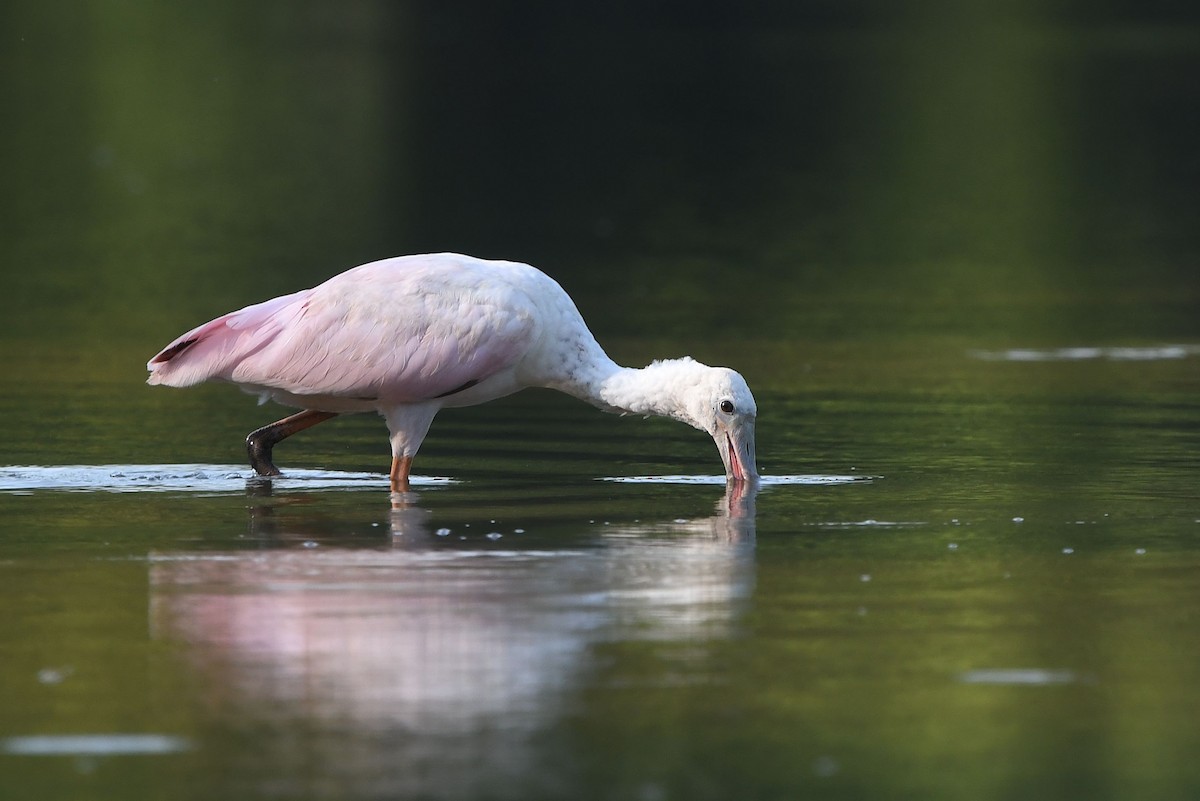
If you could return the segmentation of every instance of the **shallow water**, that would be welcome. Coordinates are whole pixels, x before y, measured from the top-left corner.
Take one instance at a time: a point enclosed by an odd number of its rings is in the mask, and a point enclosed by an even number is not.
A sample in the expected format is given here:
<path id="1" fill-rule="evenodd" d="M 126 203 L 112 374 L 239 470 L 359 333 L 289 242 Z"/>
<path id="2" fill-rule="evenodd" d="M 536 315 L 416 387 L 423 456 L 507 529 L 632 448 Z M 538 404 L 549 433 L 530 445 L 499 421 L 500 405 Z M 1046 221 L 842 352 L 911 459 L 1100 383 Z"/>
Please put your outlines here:
<path id="1" fill-rule="evenodd" d="M 77 19 L 36 3 L 11 4 L 0 96 L 21 122 L 0 130 L 10 163 L 0 252 L 8 282 L 0 307 L 0 798 L 420 798 L 424 799 L 1189 798 L 1200 792 L 1200 638 L 1200 492 L 1200 296 L 1195 115 L 1187 115 L 1200 40 L 1192 20 L 1167 26 L 1131 6 L 1099 23 L 977 4 L 938 19 L 901 3 L 678 19 L 666 11 L 524 13 L 423 3 L 300 7 L 217 3 L 189 11 L 138 3 Z M 278 446 L 281 479 L 259 479 L 242 463 L 244 434 L 284 413 L 221 385 L 176 392 L 143 386 L 145 360 L 180 331 L 230 309 L 317 282 L 340 268 L 385 255 L 448 249 L 531 260 L 560 278 L 615 359 L 632 364 L 685 353 L 742 370 L 758 398 L 759 487 L 726 487 L 711 439 L 670 421 L 615 418 L 548 391 L 440 414 L 416 462 L 412 493 L 388 494 L 386 428 L 372 416 L 339 417 Z"/>
<path id="2" fill-rule="evenodd" d="M 646 460 L 712 469 L 712 444 L 669 425 L 615 419 L 549 396 L 529 395 L 435 426 L 426 460 L 439 479 L 421 479 L 402 498 L 389 495 L 383 473 L 291 466 L 314 460 L 372 462 L 383 423 L 363 418 L 365 449 L 347 431 L 279 448 L 286 478 L 264 482 L 235 464 L 8 467 L 0 473 L 6 698 L 1 759 L 22 784 L 62 798 L 85 789 L 127 798 L 130 774 L 146 788 L 199 786 L 218 795 L 346 797 L 718 797 L 749 788 L 749 798 L 793 792 L 853 797 L 885 787 L 937 798 L 1024 790 L 1048 798 L 1066 770 L 1093 791 L 1138 792 L 1175 777 L 1161 797 L 1192 783 L 1198 653 L 1191 622 L 1199 611 L 1200 516 L 1188 467 L 1200 418 L 1195 405 L 1142 388 L 1081 408 L 1072 396 L 982 400 L 971 392 L 926 398 L 853 392 L 814 401 L 804 428 L 782 423 L 800 409 L 783 396 L 763 395 L 763 467 L 820 464 L 846 472 L 769 475 L 757 491 L 731 494 L 705 473 L 649 473 Z M 480 456 L 457 450 L 481 420 L 498 420 L 505 431 L 481 443 L 502 453 Z M 614 462 L 577 458 L 572 448 L 606 442 L 630 460 L 627 475 L 611 475 Z M 546 438 L 558 454 L 503 456 L 526 436 Z M 985 429 L 980 419 L 1013 423 L 1020 436 Z M 212 449 L 236 452 L 236 436 Z"/>

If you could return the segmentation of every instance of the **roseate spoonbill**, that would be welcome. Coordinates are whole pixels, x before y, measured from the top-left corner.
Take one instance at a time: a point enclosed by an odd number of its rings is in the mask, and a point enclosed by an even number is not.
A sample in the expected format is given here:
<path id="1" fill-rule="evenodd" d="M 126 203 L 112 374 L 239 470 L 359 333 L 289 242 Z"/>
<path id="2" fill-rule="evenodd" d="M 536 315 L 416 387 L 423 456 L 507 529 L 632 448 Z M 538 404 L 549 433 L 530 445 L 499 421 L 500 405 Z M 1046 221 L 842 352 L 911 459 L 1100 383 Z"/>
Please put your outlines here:
<path id="1" fill-rule="evenodd" d="M 401 256 L 355 267 L 315 287 L 250 306 L 214 319 L 178 337 L 148 362 L 148 383 L 184 387 L 210 380 L 231 382 L 245 391 L 301 411 L 250 433 L 246 441 L 250 464 L 260 476 L 280 475 L 271 458 L 273 446 L 288 436 L 343 413 L 376 411 L 385 418 L 391 435 L 391 491 L 408 491 L 411 463 L 439 409 L 480 404 L 531 386 L 557 389 L 612 413 L 668 416 L 709 433 L 715 441 L 730 482 L 756 482 L 755 439 L 756 403 L 743 377 L 732 369 L 706 366 L 688 357 L 657 361 L 644 368 L 623 368 L 610 359 L 594 338 L 568 294 L 551 277 L 524 263 L 484 260 L 457 254 Z"/>

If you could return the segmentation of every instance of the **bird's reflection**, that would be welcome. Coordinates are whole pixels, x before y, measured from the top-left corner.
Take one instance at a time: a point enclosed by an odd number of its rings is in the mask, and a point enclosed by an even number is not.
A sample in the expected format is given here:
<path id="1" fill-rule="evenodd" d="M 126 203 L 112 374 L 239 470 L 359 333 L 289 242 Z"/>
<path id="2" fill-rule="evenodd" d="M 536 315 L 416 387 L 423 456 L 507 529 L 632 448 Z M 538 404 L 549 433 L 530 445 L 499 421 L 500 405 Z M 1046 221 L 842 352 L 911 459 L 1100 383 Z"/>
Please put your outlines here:
<path id="1" fill-rule="evenodd" d="M 337 782 L 346 789 L 369 783 L 374 791 L 430 797 L 495 796 L 497 787 L 511 787 L 511 797 L 556 793 L 555 778 L 565 776 L 561 753 L 546 746 L 546 734 L 613 665 L 597 653 L 613 643 L 636 642 L 653 650 L 660 665 L 654 684 L 703 681 L 709 666 L 709 647 L 735 636 L 754 583 L 754 492 L 728 491 L 706 519 L 598 526 L 595 535 L 563 548 L 449 547 L 414 494 L 389 511 L 391 549 L 284 548 L 237 553 L 156 555 L 151 562 L 152 624 L 156 636 L 182 643 L 192 667 L 212 689 L 214 724 L 244 731 L 246 727 L 311 732 L 312 742 L 298 742 L 295 736 L 262 738 L 241 780 Z M 304 531 L 287 531 L 271 505 L 252 506 L 252 529 L 285 544 L 305 537 Z"/>
<path id="2" fill-rule="evenodd" d="M 714 515 L 697 520 L 683 521 L 675 520 L 668 523 L 628 526 L 623 529 L 626 533 L 639 532 L 648 533 L 653 531 L 704 534 L 709 534 L 713 540 L 730 543 L 754 541 L 756 530 L 755 522 L 757 486 L 743 482 L 731 482 L 715 506 Z M 407 538 L 396 542 L 416 543 L 427 542 L 431 529 L 431 513 L 419 505 L 419 492 L 391 493 L 390 528 L 393 536 Z"/>

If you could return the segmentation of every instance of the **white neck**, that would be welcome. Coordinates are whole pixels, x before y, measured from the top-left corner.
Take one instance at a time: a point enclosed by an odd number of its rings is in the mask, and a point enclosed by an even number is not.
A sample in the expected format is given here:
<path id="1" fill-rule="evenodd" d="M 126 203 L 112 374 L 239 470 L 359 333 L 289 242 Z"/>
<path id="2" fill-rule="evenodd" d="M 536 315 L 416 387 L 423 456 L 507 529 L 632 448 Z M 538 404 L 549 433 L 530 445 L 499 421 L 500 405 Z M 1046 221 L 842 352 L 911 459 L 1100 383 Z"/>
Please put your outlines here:
<path id="1" fill-rule="evenodd" d="M 697 422 L 695 414 L 689 410 L 684 393 L 691 385 L 687 377 L 706 367 L 688 358 L 657 361 L 644 368 L 629 368 L 618 365 L 606 357 L 604 362 L 592 365 L 581 381 L 561 389 L 606 411 L 629 414 L 665 416 L 703 429 Z"/>

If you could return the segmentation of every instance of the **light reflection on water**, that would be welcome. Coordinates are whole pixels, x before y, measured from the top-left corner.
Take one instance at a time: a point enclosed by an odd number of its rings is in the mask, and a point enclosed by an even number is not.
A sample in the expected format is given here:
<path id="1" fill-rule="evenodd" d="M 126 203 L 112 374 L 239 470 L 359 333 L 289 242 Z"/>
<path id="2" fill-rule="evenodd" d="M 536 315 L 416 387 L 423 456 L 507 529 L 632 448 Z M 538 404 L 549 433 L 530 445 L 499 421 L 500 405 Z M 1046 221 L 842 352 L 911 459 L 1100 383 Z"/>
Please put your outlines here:
<path id="1" fill-rule="evenodd" d="M 878 480 L 880 476 L 858 475 L 762 475 L 758 483 L 759 488 L 788 485 L 833 485 Z M 619 483 L 644 484 L 724 485 L 727 479 L 722 475 L 667 475 L 651 476 L 630 476 L 608 477 L 601 480 Z"/>
<path id="2" fill-rule="evenodd" d="M 965 684 L 985 684 L 1023 686 L 1041 686 L 1076 683 L 1082 678 L 1072 671 L 1063 669 L 1023 668 L 991 668 L 967 671 L 959 676 L 959 681 Z"/>
<path id="3" fill-rule="evenodd" d="M 393 792 L 422 797 L 465 797 L 484 790 L 503 796 L 504 777 L 522 776 L 520 792 L 529 792 L 531 776 L 552 785 L 565 777 L 564 766 L 546 762 L 554 750 L 537 740 L 566 716 L 603 661 L 600 653 L 607 644 L 642 642 L 661 649 L 658 686 L 708 679 L 707 645 L 735 637 L 755 583 L 755 493 L 736 491 L 724 495 L 709 518 L 607 526 L 588 547 L 487 549 L 438 536 L 414 492 L 390 512 L 390 549 L 307 548 L 246 552 L 153 554 L 150 559 L 151 627 L 154 638 L 179 643 L 214 700 L 213 721 L 283 730 L 298 721 L 341 734 L 319 740 L 319 753 L 292 753 L 287 737 L 270 737 L 254 757 L 254 782 L 279 780 L 305 759 L 318 759 L 327 780 L 354 791 Z M 255 533 L 293 541 L 304 537 L 270 515 L 251 519 Z"/>
<path id="4" fill-rule="evenodd" d="M 233 465 L 198 464 L 25 465 L 0 466 L 0 492 L 27 493 L 38 491 L 108 492 L 119 493 L 152 492 L 188 492 L 212 494 L 240 493 L 258 484 L 288 491 L 358 490 L 388 485 L 388 476 L 382 473 L 303 468 L 290 468 L 281 476 L 266 479 L 258 477 L 249 468 Z M 759 480 L 759 487 L 790 485 L 830 485 L 876 480 L 878 476 L 854 475 L 766 475 Z M 727 482 L 724 475 L 645 475 L 604 477 L 603 481 L 637 484 L 723 485 Z M 421 491 L 454 484 L 456 479 L 435 476 L 411 476 L 411 482 Z"/>
<path id="5" fill-rule="evenodd" d="M 158 492 L 187 492 L 214 494 L 242 493 L 251 485 L 262 481 L 246 466 L 199 464 L 157 464 L 147 465 L 109 464 L 102 465 L 0 466 L 0 492 L 29 493 L 36 491 L 106 492 L 119 493 Z M 388 485 L 387 474 L 296 468 L 270 480 L 279 488 L 291 491 L 349 490 Z M 439 477 L 413 477 L 413 483 L 424 489 L 450 484 L 452 479 Z"/>
<path id="6" fill-rule="evenodd" d="M 1131 346 L 1109 347 L 1085 346 L 1044 349 L 972 350 L 970 356 L 987 361 L 1039 362 L 1098 360 L 1133 361 L 1177 360 L 1200 354 L 1200 344 L 1173 344 L 1169 345 L 1139 347 Z"/>
<path id="7" fill-rule="evenodd" d="M 180 737 L 157 734 L 111 734 L 98 734 L 14 736 L 0 740 L 0 753 L 24 756 L 101 756 L 173 754 L 190 750 L 195 746 L 189 740 Z"/>

